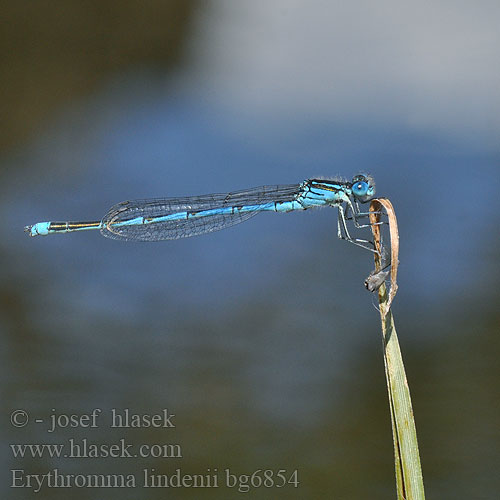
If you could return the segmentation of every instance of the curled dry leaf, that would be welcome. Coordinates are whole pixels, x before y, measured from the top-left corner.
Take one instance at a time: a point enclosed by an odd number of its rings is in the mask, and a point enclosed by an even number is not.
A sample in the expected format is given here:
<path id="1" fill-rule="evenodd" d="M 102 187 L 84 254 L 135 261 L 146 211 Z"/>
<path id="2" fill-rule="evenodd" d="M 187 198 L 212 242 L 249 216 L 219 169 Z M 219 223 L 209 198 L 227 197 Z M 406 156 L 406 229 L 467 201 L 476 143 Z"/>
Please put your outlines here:
<path id="1" fill-rule="evenodd" d="M 379 275 L 382 271 L 382 258 L 383 252 L 380 225 L 374 225 L 380 221 L 380 213 L 383 206 L 388 216 L 390 238 L 391 250 L 391 270 L 390 272 L 391 284 L 387 302 L 384 306 L 384 311 L 386 315 L 398 290 L 397 279 L 397 274 L 399 262 L 399 235 L 396 215 L 392 204 L 389 199 L 383 198 L 379 198 L 371 200 L 370 212 L 376 212 L 370 214 L 370 221 L 372 224 L 372 230 L 374 238 L 375 247 L 379 254 L 375 254 L 375 268 L 374 275 Z"/>

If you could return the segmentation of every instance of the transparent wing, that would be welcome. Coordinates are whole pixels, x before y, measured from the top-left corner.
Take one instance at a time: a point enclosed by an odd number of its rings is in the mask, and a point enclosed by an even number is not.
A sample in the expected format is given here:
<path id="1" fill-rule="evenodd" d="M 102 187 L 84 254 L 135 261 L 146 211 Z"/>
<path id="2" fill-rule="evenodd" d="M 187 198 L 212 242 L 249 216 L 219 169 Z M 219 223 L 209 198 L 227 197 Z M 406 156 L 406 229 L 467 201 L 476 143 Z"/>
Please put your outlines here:
<path id="1" fill-rule="evenodd" d="M 272 202 L 290 201 L 296 198 L 300 191 L 300 183 L 292 185 L 263 186 L 235 192 L 188 197 L 126 201 L 113 206 L 103 218 L 101 224 L 101 233 L 107 237 L 121 240 L 154 241 L 183 238 L 220 230 L 244 221 L 260 212 L 260 208 L 234 213 L 217 213 L 217 209 L 225 209 L 234 207 L 257 206 Z M 137 218 L 175 217 L 177 213 L 180 218 L 144 224 L 119 225 Z M 200 212 L 207 210 L 213 210 L 214 214 L 191 218 L 182 218 L 184 213 Z"/>

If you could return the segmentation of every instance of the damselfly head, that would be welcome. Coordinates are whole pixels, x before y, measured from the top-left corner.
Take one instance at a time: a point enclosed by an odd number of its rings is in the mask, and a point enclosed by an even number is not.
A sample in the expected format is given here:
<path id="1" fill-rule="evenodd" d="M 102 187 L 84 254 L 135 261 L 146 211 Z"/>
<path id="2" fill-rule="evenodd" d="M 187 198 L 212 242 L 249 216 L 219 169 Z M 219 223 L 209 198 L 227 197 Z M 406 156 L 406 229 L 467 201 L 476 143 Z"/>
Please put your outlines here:
<path id="1" fill-rule="evenodd" d="M 371 200 L 375 194 L 375 184 L 374 179 L 370 176 L 358 175 L 353 178 L 351 185 L 352 193 L 360 202 L 364 203 Z"/>

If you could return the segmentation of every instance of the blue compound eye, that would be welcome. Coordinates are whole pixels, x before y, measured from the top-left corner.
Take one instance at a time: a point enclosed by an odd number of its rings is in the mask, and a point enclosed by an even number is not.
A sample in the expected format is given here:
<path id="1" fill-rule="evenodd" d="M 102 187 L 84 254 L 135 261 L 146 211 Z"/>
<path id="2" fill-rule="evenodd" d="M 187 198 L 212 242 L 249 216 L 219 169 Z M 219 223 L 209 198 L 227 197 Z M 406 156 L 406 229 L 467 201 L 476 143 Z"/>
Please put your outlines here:
<path id="1" fill-rule="evenodd" d="M 360 182 L 356 182 L 352 187 L 352 190 L 354 194 L 358 197 L 362 198 L 366 196 L 368 193 L 369 187 L 368 183 L 363 181 L 358 181 Z"/>
<path id="2" fill-rule="evenodd" d="M 351 185 L 351 191 L 356 200 L 362 203 L 365 203 L 371 200 L 375 195 L 375 185 L 373 179 L 369 176 L 362 175 L 358 175 L 353 178 Z"/>

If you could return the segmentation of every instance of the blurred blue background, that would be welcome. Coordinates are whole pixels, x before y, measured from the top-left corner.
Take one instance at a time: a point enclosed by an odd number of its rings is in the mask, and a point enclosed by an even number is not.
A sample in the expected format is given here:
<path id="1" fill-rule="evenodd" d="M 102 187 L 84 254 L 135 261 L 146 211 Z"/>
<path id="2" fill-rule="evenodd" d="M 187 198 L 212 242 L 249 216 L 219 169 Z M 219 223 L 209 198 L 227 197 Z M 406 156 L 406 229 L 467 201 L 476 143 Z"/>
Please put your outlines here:
<path id="1" fill-rule="evenodd" d="M 0 230 L 0 328 L 2 344 L 2 447 L 4 486 L 12 483 L 11 469 L 24 469 L 26 473 L 138 473 L 146 467 L 168 475 L 178 468 L 191 474 L 229 467 L 239 475 L 261 469 L 298 469 L 300 487 L 277 490 L 257 488 L 246 495 L 253 498 L 389 498 L 395 496 L 391 436 L 378 317 L 362 281 L 373 267 L 371 254 L 336 239 L 336 211 L 327 209 L 282 215 L 264 214 L 228 230 L 189 239 L 149 244 L 116 242 L 93 232 L 29 239 L 22 226 L 43 220 L 99 220 L 114 203 L 127 199 L 204 194 L 269 184 L 294 183 L 312 177 L 371 173 L 377 181 L 377 194 L 391 198 L 398 214 L 401 240 L 399 291 L 393 308 L 413 398 L 426 490 L 430 499 L 496 498 L 500 489 L 499 348 L 500 80 L 498 2 L 416 4 L 386 0 L 379 2 L 214 1 L 120 2 L 108 1 L 45 6 L 6 1 L 0 65 L 3 81 L 0 204 L 4 215 Z M 62 442 L 72 437 L 107 443 L 123 438 L 134 443 L 181 443 L 183 459 L 13 459 L 8 443 Z M 9 414 L 18 407 L 46 420 L 55 408 L 58 413 L 89 413 L 95 407 L 153 413 L 165 408 L 176 414 L 177 429 L 61 429 L 50 435 L 39 424 L 16 430 L 9 423 Z M 163 498 L 172 491 L 134 489 L 15 489 L 5 486 L 2 498 L 149 498 Z M 236 498 L 234 489 L 180 489 L 173 492 L 175 498 Z"/>

